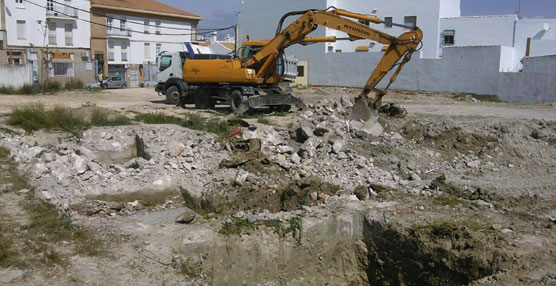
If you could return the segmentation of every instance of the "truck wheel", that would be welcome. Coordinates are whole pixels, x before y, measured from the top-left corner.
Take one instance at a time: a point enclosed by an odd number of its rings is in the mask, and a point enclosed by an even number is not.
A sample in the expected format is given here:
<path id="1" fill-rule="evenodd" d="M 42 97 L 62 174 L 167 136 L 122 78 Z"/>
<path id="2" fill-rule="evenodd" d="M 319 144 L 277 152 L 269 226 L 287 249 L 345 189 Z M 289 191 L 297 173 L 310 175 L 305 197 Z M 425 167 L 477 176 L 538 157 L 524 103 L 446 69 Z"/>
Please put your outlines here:
<path id="1" fill-rule="evenodd" d="M 242 102 L 242 96 L 243 96 L 242 92 L 238 90 L 235 90 L 231 93 L 230 98 L 230 106 L 233 112 L 236 114 L 239 109 Z"/>
<path id="2" fill-rule="evenodd" d="M 198 109 L 214 109 L 214 108 L 216 104 L 216 100 L 213 99 L 210 94 L 210 89 L 206 88 L 199 88 L 195 94 L 194 95 L 194 100 L 195 108 Z"/>
<path id="3" fill-rule="evenodd" d="M 177 86 L 170 86 L 166 91 L 166 97 L 167 103 L 174 104 L 178 104 L 178 103 L 180 99 L 180 92 Z"/>

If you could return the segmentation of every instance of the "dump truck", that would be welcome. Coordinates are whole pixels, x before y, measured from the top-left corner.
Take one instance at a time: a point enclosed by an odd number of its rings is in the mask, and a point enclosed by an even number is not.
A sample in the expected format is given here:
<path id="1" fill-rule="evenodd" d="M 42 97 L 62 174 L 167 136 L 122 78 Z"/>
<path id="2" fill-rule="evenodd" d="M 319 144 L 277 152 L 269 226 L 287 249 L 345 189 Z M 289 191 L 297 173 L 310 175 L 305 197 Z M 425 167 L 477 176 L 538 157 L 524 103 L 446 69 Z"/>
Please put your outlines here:
<path id="1" fill-rule="evenodd" d="M 353 41 L 367 39 L 386 46 L 383 56 L 366 83 L 357 98 L 351 119 L 367 119 L 380 104 L 381 100 L 406 63 L 410 61 L 412 54 L 420 49 L 422 44 L 423 32 L 417 27 L 393 23 L 388 24 L 405 28 L 407 31 L 396 37 L 372 28 L 364 23 L 380 24 L 385 23 L 377 16 L 352 12 L 332 7 L 324 10 L 314 9 L 286 13 L 280 20 L 274 37 L 269 40 L 244 42 L 236 55 L 222 56 L 206 55 L 199 58 L 190 51 L 180 60 L 174 58 L 169 66 L 175 65 L 176 70 L 182 67 L 181 78 L 174 77 L 165 82 L 160 83 L 156 90 L 182 105 L 192 101 L 197 108 L 213 108 L 217 102 L 229 105 L 235 113 L 240 114 L 257 107 L 264 106 L 284 111 L 295 105 L 302 106 L 302 102 L 279 85 L 287 78 L 287 60 L 284 56 L 286 48 L 296 44 L 305 45 L 322 42 L 335 42 L 339 40 Z M 320 26 L 326 27 L 346 33 L 348 38 L 338 40 L 335 36 L 325 37 L 306 37 Z M 376 87 L 387 74 L 396 68 L 384 90 Z M 286 19 L 293 16 L 300 16 L 284 29 L 283 25 Z M 374 98 L 368 98 L 371 92 L 375 93 Z"/>

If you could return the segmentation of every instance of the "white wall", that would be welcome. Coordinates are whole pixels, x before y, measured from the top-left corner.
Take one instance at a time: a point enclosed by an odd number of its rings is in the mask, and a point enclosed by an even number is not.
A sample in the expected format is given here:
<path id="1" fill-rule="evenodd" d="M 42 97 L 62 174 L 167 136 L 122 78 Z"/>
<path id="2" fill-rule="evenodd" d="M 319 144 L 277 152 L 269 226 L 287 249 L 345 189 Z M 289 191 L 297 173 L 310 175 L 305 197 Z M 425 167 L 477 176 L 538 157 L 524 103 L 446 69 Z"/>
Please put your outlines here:
<path id="1" fill-rule="evenodd" d="M 417 25 L 424 33 L 423 43 L 424 45 L 421 51 L 421 56 L 427 58 L 434 58 L 438 57 L 439 41 L 438 31 L 440 14 L 440 3 L 443 2 L 443 13 L 450 15 L 458 13 L 459 7 L 450 6 L 449 4 L 456 5 L 459 1 L 452 0 L 422 0 L 418 1 L 396 0 L 383 1 L 369 0 L 328 0 L 328 6 L 334 6 L 338 8 L 360 13 L 369 14 L 373 14 L 373 9 L 377 10 L 376 15 L 383 20 L 386 17 L 393 17 L 393 23 L 404 24 L 404 16 L 417 16 Z M 340 49 L 344 52 L 354 52 L 357 46 L 365 45 L 369 45 L 371 41 L 358 41 L 354 42 L 344 41 L 333 44 L 335 50 Z M 397 37 L 407 30 L 397 27 L 387 28 L 382 24 L 370 24 L 371 27 Z M 347 37 L 345 33 L 330 30 L 326 32 L 328 36 Z M 380 51 L 382 45 L 376 44 L 371 51 Z"/>
<path id="2" fill-rule="evenodd" d="M 515 46 L 519 54 L 525 55 L 527 43 L 527 38 L 532 38 L 531 52 L 530 56 L 536 56 L 552 54 L 556 54 L 556 45 L 551 45 L 556 39 L 556 19 L 520 19 L 517 24 L 516 29 L 516 41 Z M 544 29 L 548 27 L 548 31 Z"/>
<path id="3" fill-rule="evenodd" d="M 156 20 L 145 15 L 145 17 L 133 16 L 123 16 L 112 14 L 107 15 L 114 18 L 112 25 L 114 30 L 118 31 L 120 27 L 120 19 L 123 18 L 126 20 L 126 29 L 131 31 L 131 36 L 127 36 L 127 33 L 123 33 L 123 36 L 109 36 L 107 40 L 116 42 L 125 41 L 129 42 L 128 55 L 128 62 L 122 62 L 120 57 L 121 53 L 120 47 L 115 48 L 115 61 L 108 63 L 115 64 L 121 64 L 125 63 L 132 64 L 142 64 L 146 62 L 156 62 L 156 47 L 158 43 L 161 46 L 160 51 L 166 51 L 170 52 L 179 51 L 184 51 L 185 47 L 184 42 L 190 42 L 192 39 L 192 23 L 186 20 L 182 21 L 164 19 L 160 19 L 160 35 L 156 35 Z M 150 57 L 145 56 L 145 45 L 147 42 L 150 47 Z M 145 19 L 149 19 L 150 27 L 143 24 Z M 147 29 L 149 33 L 147 35 L 143 32 Z M 176 30 L 170 28 L 177 28 L 185 30 Z"/>
<path id="4" fill-rule="evenodd" d="M 5 2 L 7 41 L 8 45 L 17 46 L 26 46 L 43 47 L 48 44 L 48 33 L 46 25 L 47 17 L 45 9 L 31 4 L 25 1 L 21 4 L 15 2 L 11 0 Z M 49 17 L 49 20 L 57 23 L 57 39 L 58 47 L 65 47 L 64 23 L 73 23 L 74 27 L 73 34 L 73 48 L 90 48 L 90 23 L 76 19 L 69 19 L 68 17 L 60 15 L 60 17 Z M 26 34 L 25 39 L 18 39 L 17 32 L 17 20 L 25 20 Z M 84 0 L 72 0 L 70 5 L 86 10 L 90 10 L 90 1 Z M 77 11 L 77 16 L 79 19 L 90 20 L 90 14 L 82 11 Z M 33 2 L 46 7 L 46 0 L 37 0 Z"/>
<path id="5" fill-rule="evenodd" d="M 519 57 L 516 52 L 515 48 L 502 46 L 501 48 L 500 65 L 499 71 L 502 72 L 518 72 L 521 66 L 519 62 Z"/>
<path id="6" fill-rule="evenodd" d="M 0 67 L 0 86 L 11 86 L 15 88 L 19 88 L 25 84 L 30 84 L 29 66 L 24 64 L 18 65 L 2 64 Z"/>
<path id="7" fill-rule="evenodd" d="M 513 47 L 514 24 L 517 19 L 516 15 L 503 15 L 499 16 L 474 16 L 468 17 L 446 18 L 440 19 L 440 35 L 441 37 L 444 30 L 455 30 L 454 45 L 457 46 L 474 46 L 497 45 Z"/>
<path id="8" fill-rule="evenodd" d="M 543 73 L 556 75 L 556 55 L 550 55 L 548 56 L 543 56 L 527 57 L 523 59 L 523 68 L 522 73 Z"/>

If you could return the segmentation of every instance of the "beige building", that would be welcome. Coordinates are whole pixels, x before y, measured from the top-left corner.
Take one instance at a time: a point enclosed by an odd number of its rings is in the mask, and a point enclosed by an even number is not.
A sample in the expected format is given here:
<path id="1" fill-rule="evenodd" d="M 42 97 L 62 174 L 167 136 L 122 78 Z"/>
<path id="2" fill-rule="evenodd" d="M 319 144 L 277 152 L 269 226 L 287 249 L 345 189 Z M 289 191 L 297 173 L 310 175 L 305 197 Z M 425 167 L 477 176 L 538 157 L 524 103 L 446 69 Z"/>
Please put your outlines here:
<path id="1" fill-rule="evenodd" d="M 201 18 L 195 14 L 151 0 L 91 0 L 91 55 L 97 63 L 97 73 L 107 76 L 123 76 L 126 80 L 129 87 L 136 87 L 153 83 L 156 70 L 156 56 L 163 51 L 182 51 L 186 50 L 185 43 L 196 39 L 197 25 Z"/>

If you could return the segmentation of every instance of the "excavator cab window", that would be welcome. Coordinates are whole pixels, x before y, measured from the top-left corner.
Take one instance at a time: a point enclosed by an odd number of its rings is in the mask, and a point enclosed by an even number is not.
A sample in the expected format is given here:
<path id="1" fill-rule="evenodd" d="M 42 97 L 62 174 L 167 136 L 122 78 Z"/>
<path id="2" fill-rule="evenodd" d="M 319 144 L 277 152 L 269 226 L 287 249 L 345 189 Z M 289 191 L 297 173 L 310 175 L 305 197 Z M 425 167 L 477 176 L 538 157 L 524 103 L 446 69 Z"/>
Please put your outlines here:
<path id="1" fill-rule="evenodd" d="M 251 57 L 253 55 L 257 53 L 262 47 L 263 46 L 245 46 L 243 49 L 243 59 L 247 59 Z"/>

